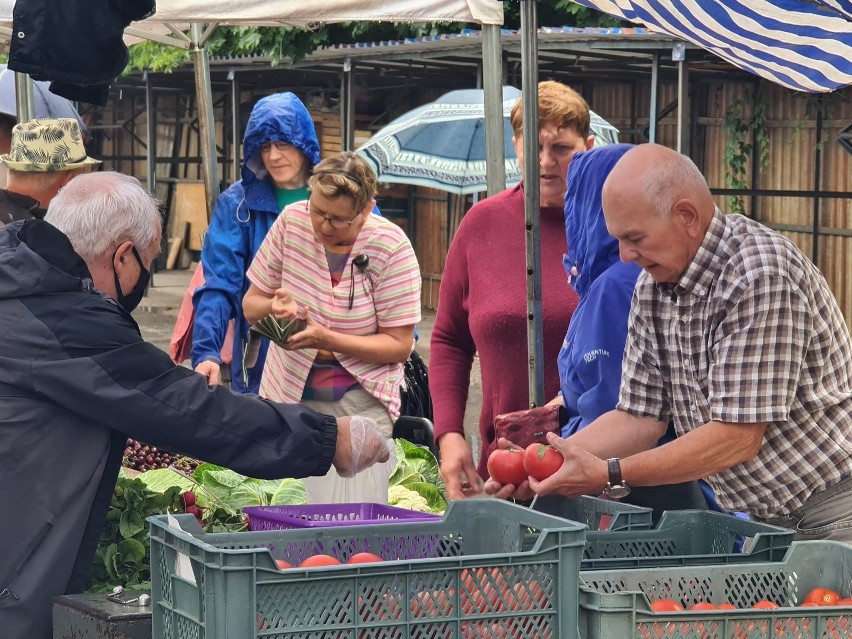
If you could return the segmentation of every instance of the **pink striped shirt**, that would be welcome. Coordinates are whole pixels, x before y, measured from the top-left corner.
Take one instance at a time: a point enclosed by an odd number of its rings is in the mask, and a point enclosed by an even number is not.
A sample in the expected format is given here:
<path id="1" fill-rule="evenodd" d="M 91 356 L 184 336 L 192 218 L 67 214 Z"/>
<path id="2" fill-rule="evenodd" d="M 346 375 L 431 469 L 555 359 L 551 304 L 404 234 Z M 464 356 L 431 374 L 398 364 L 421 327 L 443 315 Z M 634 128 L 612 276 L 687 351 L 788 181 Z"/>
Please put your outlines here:
<path id="1" fill-rule="evenodd" d="M 421 279 L 417 259 L 409 240 L 401 228 L 384 218 L 370 214 L 357 236 L 339 284 L 333 288 L 324 247 L 315 239 L 305 201 L 288 206 L 281 213 L 265 238 L 247 273 L 248 279 L 262 291 L 272 295 L 278 287 L 288 289 L 300 306 L 307 306 L 313 318 L 331 330 L 352 335 L 373 335 L 382 327 L 412 326 L 421 320 Z M 316 349 L 289 351 L 272 346 L 269 351 L 260 386 L 260 395 L 278 401 L 296 404 L 300 401 L 306 380 L 317 353 Z M 369 363 L 341 353 L 334 353 L 338 360 L 371 395 L 386 405 L 392 420 L 399 414 L 403 365 Z M 367 274 L 351 266 L 351 261 L 364 253 L 368 258 Z M 349 309 L 350 288 L 354 285 L 353 308 Z"/>

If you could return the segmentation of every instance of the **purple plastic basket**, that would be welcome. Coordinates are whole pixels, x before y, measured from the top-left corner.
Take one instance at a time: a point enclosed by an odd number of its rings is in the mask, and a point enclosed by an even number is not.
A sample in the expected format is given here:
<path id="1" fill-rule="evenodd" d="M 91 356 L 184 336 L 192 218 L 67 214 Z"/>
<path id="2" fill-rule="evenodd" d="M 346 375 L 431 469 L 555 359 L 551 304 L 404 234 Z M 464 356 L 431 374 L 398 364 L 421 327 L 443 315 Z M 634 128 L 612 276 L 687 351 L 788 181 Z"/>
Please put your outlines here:
<path id="1" fill-rule="evenodd" d="M 274 530 L 300 528 L 342 526 L 403 522 L 408 523 L 440 520 L 442 516 L 374 503 L 349 503 L 340 504 L 290 505 L 245 507 L 243 511 L 249 518 L 249 526 L 252 531 Z"/>

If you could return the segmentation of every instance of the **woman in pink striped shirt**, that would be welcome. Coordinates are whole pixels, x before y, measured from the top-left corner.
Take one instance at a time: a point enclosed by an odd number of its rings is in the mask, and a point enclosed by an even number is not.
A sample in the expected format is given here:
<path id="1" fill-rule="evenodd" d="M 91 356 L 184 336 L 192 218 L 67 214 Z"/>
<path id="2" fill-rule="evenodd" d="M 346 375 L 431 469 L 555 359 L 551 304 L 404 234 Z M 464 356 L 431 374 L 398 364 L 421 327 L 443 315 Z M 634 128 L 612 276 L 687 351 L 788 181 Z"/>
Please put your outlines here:
<path id="1" fill-rule="evenodd" d="M 371 214 L 378 181 L 370 166 L 356 153 L 343 152 L 318 163 L 308 183 L 309 200 L 286 207 L 265 238 L 247 274 L 251 285 L 243 301 L 243 311 L 251 324 L 270 314 L 280 318 L 299 316 L 307 321 L 306 329 L 290 337 L 285 346 L 270 348 L 260 385 L 260 395 L 277 401 L 303 403 L 326 415 L 364 415 L 374 418 L 390 439 L 394 420 L 398 417 L 404 364 L 414 346 L 414 326 L 420 319 L 420 271 L 411 243 L 401 228 L 386 219 Z M 396 460 L 393 455 L 387 464 L 379 464 L 351 479 L 340 478 L 333 470 L 326 477 L 305 479 L 309 503 L 387 501 L 387 482 Z"/>

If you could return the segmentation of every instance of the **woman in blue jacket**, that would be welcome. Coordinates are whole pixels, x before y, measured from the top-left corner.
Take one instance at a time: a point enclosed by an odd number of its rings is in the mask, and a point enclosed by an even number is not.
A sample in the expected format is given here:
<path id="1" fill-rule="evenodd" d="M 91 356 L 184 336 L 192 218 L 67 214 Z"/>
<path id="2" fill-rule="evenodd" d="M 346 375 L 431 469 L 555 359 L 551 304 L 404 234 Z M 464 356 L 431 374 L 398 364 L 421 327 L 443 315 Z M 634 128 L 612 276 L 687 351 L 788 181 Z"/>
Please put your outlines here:
<path id="1" fill-rule="evenodd" d="M 290 92 L 266 96 L 257 102 L 248 121 L 243 142 L 243 162 L 240 179 L 220 195 L 204 240 L 201 255 L 205 283 L 192 294 L 195 316 L 192 331 L 191 363 L 194 369 L 208 378 L 210 385 L 220 382 L 221 351 L 229 321 L 235 319 L 234 343 L 231 364 L 231 388 L 240 393 L 257 393 L 269 342 L 264 340 L 255 366 L 243 372 L 242 356 L 249 325 L 242 312 L 242 299 L 249 287 L 246 273 L 263 240 L 282 209 L 291 203 L 307 199 L 307 179 L 312 169 L 320 160 L 320 148 L 313 122 L 303 103 Z"/>
<path id="2" fill-rule="evenodd" d="M 634 145 L 616 144 L 601 147 L 575 155 L 568 170 L 565 216 L 566 233 L 569 254 L 564 256 L 563 261 L 571 285 L 579 295 L 579 303 L 573 315 L 558 357 L 562 401 L 569 417 L 561 432 L 562 437 L 569 437 L 618 404 L 622 365 L 633 289 L 642 268 L 633 263 L 625 263 L 620 260 L 617 240 L 608 233 L 602 209 L 601 194 L 603 183 L 617 162 Z M 698 481 L 668 486 L 635 488 L 625 501 L 653 508 L 657 517 L 664 509 L 707 508 Z"/>

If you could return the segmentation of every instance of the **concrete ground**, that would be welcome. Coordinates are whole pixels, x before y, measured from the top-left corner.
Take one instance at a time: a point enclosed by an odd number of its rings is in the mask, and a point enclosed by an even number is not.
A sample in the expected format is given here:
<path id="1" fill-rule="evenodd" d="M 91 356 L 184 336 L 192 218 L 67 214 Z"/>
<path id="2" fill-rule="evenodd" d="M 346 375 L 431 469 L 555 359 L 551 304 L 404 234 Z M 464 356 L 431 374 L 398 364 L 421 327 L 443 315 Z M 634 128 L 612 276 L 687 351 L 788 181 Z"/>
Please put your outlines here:
<path id="1" fill-rule="evenodd" d="M 190 269 L 158 271 L 152 275 L 152 281 L 147 294 L 133 314 L 141 329 L 143 338 L 167 352 L 178 312 L 195 267 L 194 264 Z M 465 431 L 468 439 L 477 450 L 479 442 L 478 431 L 478 422 L 482 401 L 479 367 L 479 360 L 475 357 L 465 419 Z M 424 308 L 422 312 L 422 321 L 416 326 L 420 335 L 417 349 L 428 365 L 429 357 L 429 347 L 435 316 L 434 310 Z"/>

